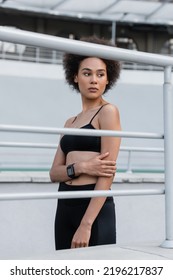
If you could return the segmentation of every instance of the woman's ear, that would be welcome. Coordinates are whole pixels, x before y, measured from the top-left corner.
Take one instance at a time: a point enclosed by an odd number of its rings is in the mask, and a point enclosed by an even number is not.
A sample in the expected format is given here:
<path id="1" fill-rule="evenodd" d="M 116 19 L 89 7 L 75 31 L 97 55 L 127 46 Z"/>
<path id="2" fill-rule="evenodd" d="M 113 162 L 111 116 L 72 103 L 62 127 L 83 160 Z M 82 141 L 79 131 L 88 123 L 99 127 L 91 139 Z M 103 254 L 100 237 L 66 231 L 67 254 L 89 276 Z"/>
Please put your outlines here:
<path id="1" fill-rule="evenodd" d="M 77 83 L 78 83 L 77 75 L 75 75 L 74 78 L 74 82 Z"/>

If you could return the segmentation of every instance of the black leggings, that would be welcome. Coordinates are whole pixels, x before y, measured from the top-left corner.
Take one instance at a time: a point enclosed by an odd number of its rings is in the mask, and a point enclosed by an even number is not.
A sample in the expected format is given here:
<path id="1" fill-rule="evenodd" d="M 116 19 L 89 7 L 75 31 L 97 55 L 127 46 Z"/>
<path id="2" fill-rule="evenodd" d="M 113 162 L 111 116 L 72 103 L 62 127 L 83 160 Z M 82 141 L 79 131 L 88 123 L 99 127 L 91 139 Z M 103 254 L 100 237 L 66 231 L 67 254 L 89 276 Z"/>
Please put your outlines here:
<path id="1" fill-rule="evenodd" d="M 74 198 L 72 199 L 59 199 L 58 201 L 56 214 L 55 221 L 55 242 L 56 250 L 65 249 L 69 249 L 71 246 L 71 242 L 74 234 L 78 227 L 87 208 L 91 198 Z M 112 197 L 107 197 L 105 202 L 93 224 L 91 232 L 91 238 L 90 236 L 89 246 L 101 245 L 110 244 L 116 244 L 116 236 L 115 213 L 115 207 L 114 202 Z M 95 188 L 95 184 L 82 185 L 82 186 L 73 185 L 71 186 L 64 183 L 60 183 L 59 187 L 59 191 L 78 191 L 92 190 Z"/>

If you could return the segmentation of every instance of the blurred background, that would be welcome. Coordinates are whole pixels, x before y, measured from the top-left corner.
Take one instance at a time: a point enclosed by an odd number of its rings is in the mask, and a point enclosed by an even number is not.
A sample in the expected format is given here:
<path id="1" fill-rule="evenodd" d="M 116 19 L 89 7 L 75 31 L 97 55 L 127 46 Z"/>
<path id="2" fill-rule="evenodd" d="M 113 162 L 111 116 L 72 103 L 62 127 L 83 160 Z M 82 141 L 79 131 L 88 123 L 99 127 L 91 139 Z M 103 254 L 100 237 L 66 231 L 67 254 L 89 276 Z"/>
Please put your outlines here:
<path id="1" fill-rule="evenodd" d="M 11 130 L 6 131 L 2 128 L 18 126 L 36 128 L 62 128 L 66 119 L 79 113 L 81 107 L 79 95 L 68 87 L 65 81 L 62 66 L 62 58 L 63 52 L 41 47 L 34 47 L 31 40 L 29 45 L 16 44 L 0 40 L 0 185 L 1 193 L 16 194 L 20 193 L 54 191 L 58 188 L 58 184 L 50 184 L 48 173 L 59 141 L 59 135 L 53 135 Z M 169 56 L 173 56 L 173 1 L 165 0 L 94 0 L 90 1 L 74 0 L 0 0 L 0 27 L 12 30 L 21 30 L 78 40 L 83 36 L 89 36 L 94 35 L 105 38 L 115 43 L 117 48 Z M 123 131 L 135 132 L 164 133 L 163 122 L 163 68 L 145 64 L 129 63 L 122 61 L 122 70 L 120 78 L 115 87 L 106 94 L 105 99 L 118 106 L 120 112 Z M 0 218 L 1 222 L 0 239 L 0 258 L 5 259 L 32 257 L 54 251 L 53 223 L 57 200 L 43 200 L 3 201 L 0 205 Z M 164 140 L 150 139 L 123 138 L 117 164 L 117 175 L 112 189 L 148 190 L 148 194 L 153 189 L 162 190 L 164 185 Z M 117 244 L 157 241 L 160 245 L 164 239 L 165 231 L 164 195 L 149 196 L 115 197 L 117 213 Z"/>
<path id="2" fill-rule="evenodd" d="M 173 1 L 165 1 L 155 0 L 151 1 L 131 0 L 97 0 L 91 1 L 69 0 L 2 0 L 0 4 L 0 26 L 52 35 L 77 40 L 84 36 L 94 35 L 108 39 L 115 43 L 118 48 L 128 49 L 132 50 L 172 56 L 173 52 Z M 40 47 L 29 46 L 0 41 L 0 124 L 53 127 L 63 127 L 65 121 L 68 117 L 77 114 L 80 107 L 80 98 L 76 93 L 71 91 L 65 83 L 61 62 L 63 53 L 58 51 Z M 163 77 L 162 68 L 132 63 L 127 63 L 122 61 L 123 69 L 116 87 L 109 92 L 106 97 L 108 101 L 112 102 L 118 106 L 120 110 L 122 126 L 124 131 L 154 132 L 163 133 L 163 95 L 162 91 Z M 4 141 L 9 142 L 20 142 L 27 141 L 58 144 L 59 136 L 15 134 L 0 132 L 1 139 L 0 158 L 0 170 L 49 170 L 55 151 L 54 149 L 21 149 L 14 147 L 7 148 L 3 145 Z M 145 152 L 133 151 L 130 156 L 130 169 L 137 172 L 163 172 L 163 142 L 156 140 L 123 139 L 121 152 L 118 161 L 118 171 L 128 170 L 129 154 L 128 148 L 144 148 Z M 149 147 L 150 153 L 146 152 Z"/>

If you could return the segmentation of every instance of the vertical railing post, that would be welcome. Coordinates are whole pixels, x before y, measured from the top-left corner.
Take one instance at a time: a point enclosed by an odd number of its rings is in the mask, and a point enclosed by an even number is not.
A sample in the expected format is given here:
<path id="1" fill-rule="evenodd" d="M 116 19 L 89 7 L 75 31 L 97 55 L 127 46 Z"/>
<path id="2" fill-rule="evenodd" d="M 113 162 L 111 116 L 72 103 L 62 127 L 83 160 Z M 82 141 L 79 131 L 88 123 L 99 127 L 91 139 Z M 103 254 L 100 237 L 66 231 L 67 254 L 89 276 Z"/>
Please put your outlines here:
<path id="1" fill-rule="evenodd" d="M 37 47 L 36 50 L 36 56 L 35 60 L 38 64 L 40 61 L 40 47 Z"/>
<path id="2" fill-rule="evenodd" d="M 112 29 L 111 40 L 113 44 L 116 44 L 116 23 L 114 20 L 112 23 Z"/>
<path id="3" fill-rule="evenodd" d="M 163 95 L 164 105 L 164 135 L 165 157 L 165 210 L 166 236 L 165 240 L 161 245 L 162 247 L 169 248 L 173 248 L 173 91 L 171 81 L 171 66 L 166 66 L 164 70 L 164 82 L 163 91 L 164 97 Z"/>
<path id="4" fill-rule="evenodd" d="M 129 173 L 132 173 L 131 162 L 131 155 L 132 151 L 130 149 L 128 152 L 128 158 L 127 171 L 125 172 Z"/>

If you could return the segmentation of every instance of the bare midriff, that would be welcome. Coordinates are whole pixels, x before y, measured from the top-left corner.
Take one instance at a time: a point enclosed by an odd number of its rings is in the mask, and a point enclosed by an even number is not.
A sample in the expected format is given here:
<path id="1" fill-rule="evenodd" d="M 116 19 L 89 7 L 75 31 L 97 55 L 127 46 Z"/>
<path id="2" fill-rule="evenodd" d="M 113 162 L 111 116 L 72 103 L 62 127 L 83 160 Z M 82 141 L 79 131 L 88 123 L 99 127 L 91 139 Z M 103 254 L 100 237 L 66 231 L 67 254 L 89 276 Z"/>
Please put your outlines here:
<path id="1" fill-rule="evenodd" d="M 85 161 L 88 161 L 97 155 L 99 155 L 100 154 L 96 152 L 80 151 L 75 151 L 68 153 L 68 154 L 66 158 L 66 165 L 68 165 L 74 163 Z M 78 185 L 95 184 L 97 181 L 97 176 L 93 176 L 85 174 L 81 174 L 80 176 L 74 179 L 72 179 L 68 181 L 66 181 L 66 184 L 71 185 Z"/>

